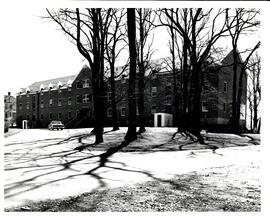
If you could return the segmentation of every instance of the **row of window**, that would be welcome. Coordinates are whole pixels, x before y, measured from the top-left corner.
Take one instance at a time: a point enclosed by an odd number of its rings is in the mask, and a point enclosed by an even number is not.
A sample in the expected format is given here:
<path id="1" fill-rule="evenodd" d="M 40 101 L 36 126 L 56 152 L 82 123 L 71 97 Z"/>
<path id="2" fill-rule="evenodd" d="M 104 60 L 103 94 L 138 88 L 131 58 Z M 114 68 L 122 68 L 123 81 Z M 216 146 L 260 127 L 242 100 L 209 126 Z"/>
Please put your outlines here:
<path id="1" fill-rule="evenodd" d="M 92 100 L 92 95 L 88 94 L 83 94 L 85 95 L 77 95 L 76 98 L 76 103 L 90 103 Z M 72 105 L 72 99 L 70 96 L 68 99 L 68 105 Z M 49 106 L 52 107 L 53 105 L 53 99 L 49 99 Z M 58 99 L 58 106 L 62 106 L 62 99 Z M 44 108 L 44 103 L 42 99 L 40 103 L 40 108 Z M 30 102 L 26 102 L 26 109 L 30 109 Z M 32 103 L 32 108 L 35 109 L 36 104 L 34 103 Z M 22 103 L 19 104 L 19 108 L 21 111 L 22 107 Z"/>

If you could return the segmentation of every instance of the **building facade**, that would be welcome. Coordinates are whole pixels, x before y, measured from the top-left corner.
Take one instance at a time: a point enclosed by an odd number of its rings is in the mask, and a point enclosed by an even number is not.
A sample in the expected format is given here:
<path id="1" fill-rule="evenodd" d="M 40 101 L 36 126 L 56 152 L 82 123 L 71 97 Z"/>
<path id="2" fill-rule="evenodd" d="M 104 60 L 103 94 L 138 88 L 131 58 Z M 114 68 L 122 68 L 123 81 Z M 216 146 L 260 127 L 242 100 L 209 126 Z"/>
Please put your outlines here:
<path id="1" fill-rule="evenodd" d="M 4 95 L 4 118 L 6 123 L 7 123 L 9 127 L 15 126 L 16 122 L 16 98 L 14 96 L 13 97 L 9 91 L 8 94 L 9 95 Z"/>
<path id="2" fill-rule="evenodd" d="M 51 120 L 60 120 L 64 123 L 66 127 L 90 127 L 94 125 L 94 115 L 92 95 L 91 72 L 88 67 L 84 67 L 77 75 L 70 76 L 49 80 L 34 83 L 27 88 L 22 90 L 17 97 L 17 123 L 20 127 L 22 120 L 27 120 L 30 127 L 34 128 L 39 127 L 46 127 Z M 207 66 L 207 73 L 205 73 L 202 95 L 201 109 L 201 121 L 203 126 L 207 128 L 227 127 L 230 122 L 231 114 L 233 73 L 232 58 L 232 53 L 229 53 L 219 65 L 211 65 Z M 154 126 L 154 113 L 162 113 L 175 114 L 173 87 L 173 76 L 171 71 L 161 71 L 149 77 L 145 77 L 145 122 L 147 126 Z M 127 126 L 128 122 L 128 100 L 127 96 L 128 80 L 124 78 L 116 81 L 116 96 L 118 117 L 120 126 Z M 109 85 L 108 84 L 106 109 L 107 117 L 106 126 L 112 126 L 112 121 L 111 94 Z M 243 81 L 243 99 L 241 103 L 242 111 L 241 119 L 245 124 L 246 91 L 247 93 L 247 79 L 245 73 Z M 240 74 L 240 65 L 238 70 Z"/>

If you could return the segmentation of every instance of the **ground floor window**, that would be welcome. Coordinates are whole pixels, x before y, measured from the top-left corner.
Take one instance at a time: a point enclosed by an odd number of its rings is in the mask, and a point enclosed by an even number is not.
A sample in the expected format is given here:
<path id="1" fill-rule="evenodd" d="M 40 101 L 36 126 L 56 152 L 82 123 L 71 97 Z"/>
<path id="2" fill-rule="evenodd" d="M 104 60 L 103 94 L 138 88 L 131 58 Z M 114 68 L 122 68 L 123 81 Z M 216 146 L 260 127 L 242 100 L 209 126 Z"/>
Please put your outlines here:
<path id="1" fill-rule="evenodd" d="M 107 117 L 111 117 L 112 115 L 112 110 L 113 109 L 109 108 L 107 110 Z"/>
<path id="2" fill-rule="evenodd" d="M 127 108 L 123 107 L 121 109 L 121 116 L 126 116 L 126 109 Z"/>

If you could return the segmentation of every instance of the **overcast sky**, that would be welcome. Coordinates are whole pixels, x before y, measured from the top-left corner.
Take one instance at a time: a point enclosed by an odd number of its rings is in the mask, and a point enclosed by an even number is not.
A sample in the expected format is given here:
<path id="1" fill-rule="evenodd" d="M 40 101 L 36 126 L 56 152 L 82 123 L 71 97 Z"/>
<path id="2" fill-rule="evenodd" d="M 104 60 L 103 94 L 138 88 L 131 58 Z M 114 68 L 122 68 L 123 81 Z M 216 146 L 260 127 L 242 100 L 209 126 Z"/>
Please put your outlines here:
<path id="1" fill-rule="evenodd" d="M 1 54 L 2 52 L 1 63 L 2 73 L 4 76 L 2 87 L 3 95 L 10 91 L 13 94 L 17 93 L 21 87 L 26 87 L 30 85 L 34 82 L 78 73 L 84 64 L 86 64 L 74 45 L 69 42 L 62 32 L 58 30 L 58 26 L 54 23 L 40 18 L 40 16 L 47 16 L 45 7 L 17 7 L 10 10 L 5 10 L 1 11 L 1 20 L 7 20 L 1 24 L 1 44 Z M 153 58 L 163 57 L 168 56 L 167 41 L 163 31 L 156 31 L 155 38 L 155 47 L 156 51 Z"/>

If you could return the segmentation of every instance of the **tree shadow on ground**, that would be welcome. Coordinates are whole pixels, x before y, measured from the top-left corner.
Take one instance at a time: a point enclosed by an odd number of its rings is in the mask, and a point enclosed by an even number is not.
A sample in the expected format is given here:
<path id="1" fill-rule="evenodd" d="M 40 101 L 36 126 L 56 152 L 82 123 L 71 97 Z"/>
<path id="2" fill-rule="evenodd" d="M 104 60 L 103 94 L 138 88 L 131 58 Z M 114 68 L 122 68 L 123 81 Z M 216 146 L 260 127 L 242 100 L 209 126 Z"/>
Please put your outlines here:
<path id="1" fill-rule="evenodd" d="M 6 172 L 25 169 L 24 170 L 21 175 L 26 177 L 20 180 L 6 184 L 5 185 L 5 199 L 11 198 L 27 192 L 38 189 L 45 186 L 51 185 L 55 183 L 60 183 L 66 180 L 83 176 L 88 176 L 94 179 L 98 182 L 98 186 L 92 190 L 96 191 L 107 187 L 106 178 L 101 175 L 102 174 L 101 169 L 103 168 L 125 172 L 136 173 L 142 174 L 150 179 L 173 184 L 171 181 L 159 178 L 149 171 L 138 169 L 128 167 L 125 163 L 116 161 L 111 159 L 111 156 L 118 152 L 122 151 L 133 143 L 120 142 L 114 143 L 114 147 L 109 148 L 101 153 L 92 153 L 88 148 L 94 145 L 83 142 L 84 138 L 94 135 L 89 133 L 85 134 L 76 135 L 54 142 L 56 140 L 48 139 L 42 141 L 38 140 L 40 150 L 53 146 L 59 146 L 64 145 L 64 147 L 53 153 L 41 152 L 29 155 L 27 147 L 25 152 L 18 152 L 13 155 L 13 153 L 5 155 L 5 161 L 11 160 L 5 168 Z M 42 182 L 36 181 L 41 178 L 50 175 L 55 175 L 66 171 L 71 170 L 76 173 L 60 177 L 52 177 L 49 181 Z M 66 144 L 72 141 L 78 141 L 83 148 L 79 150 L 75 148 L 67 149 Z M 83 163 L 93 167 L 94 168 L 83 170 L 76 170 L 74 166 Z M 163 143 L 155 146 L 150 147 L 156 149 L 154 148 L 160 149 L 160 147 L 164 147 L 167 143 Z M 149 152 L 151 149 L 141 149 L 141 152 Z M 42 162 L 46 159 L 50 159 L 46 165 Z M 99 196 L 97 200 L 93 200 L 93 205 L 98 202 Z M 109 134 L 111 131 L 104 132 Z M 175 185 L 178 189 L 180 186 Z M 37 141 L 33 141 L 35 144 Z"/>

